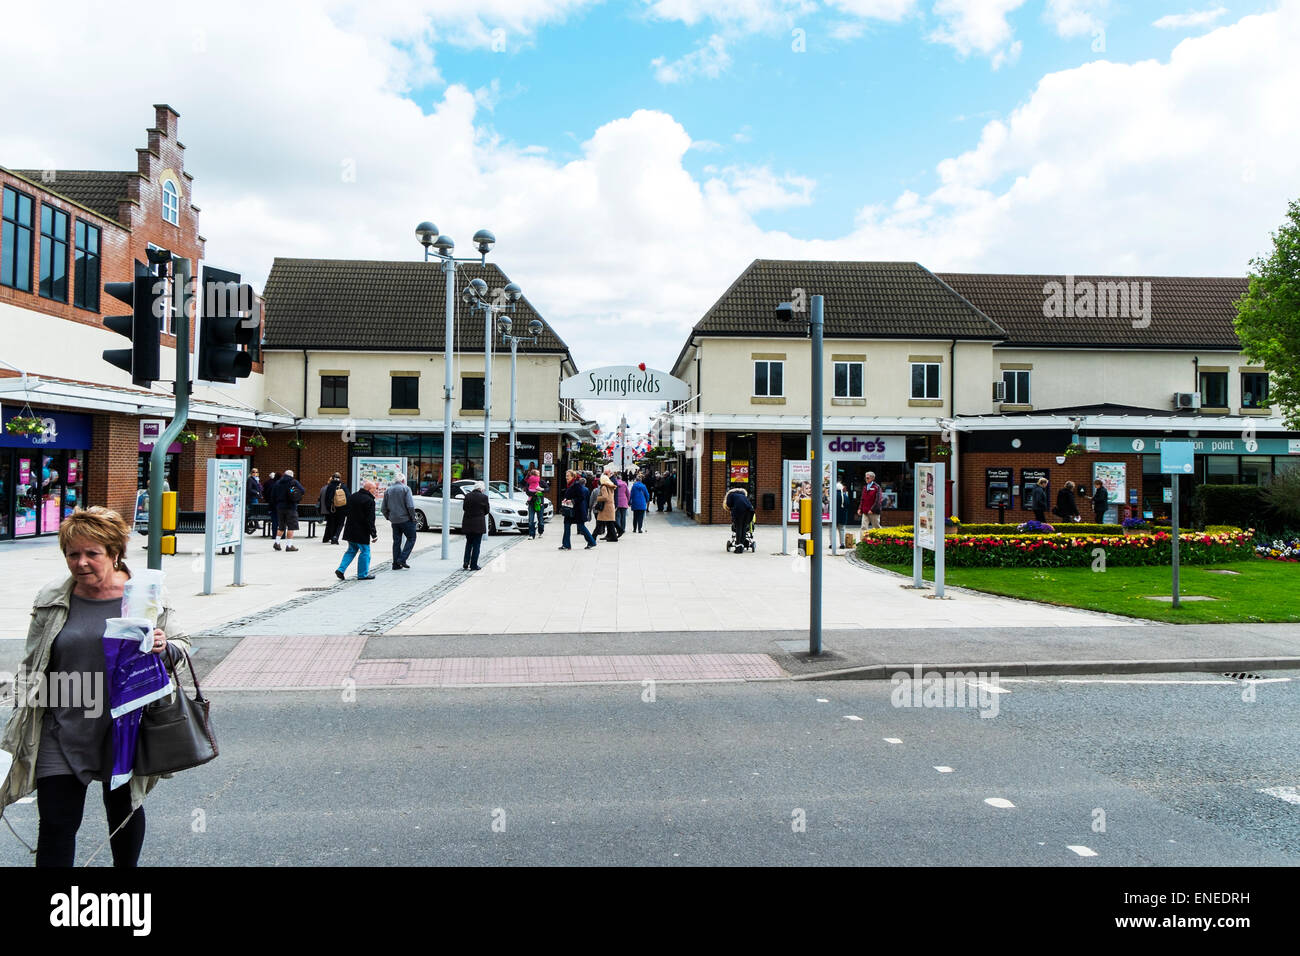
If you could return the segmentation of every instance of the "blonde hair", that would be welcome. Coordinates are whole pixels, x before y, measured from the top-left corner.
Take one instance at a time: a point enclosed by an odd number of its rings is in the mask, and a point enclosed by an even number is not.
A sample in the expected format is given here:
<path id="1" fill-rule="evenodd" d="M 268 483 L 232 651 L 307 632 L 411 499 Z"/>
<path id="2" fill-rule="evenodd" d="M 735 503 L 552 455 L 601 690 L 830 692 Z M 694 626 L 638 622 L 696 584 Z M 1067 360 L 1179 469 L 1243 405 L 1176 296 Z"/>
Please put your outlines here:
<path id="1" fill-rule="evenodd" d="M 122 516 L 114 510 L 99 505 L 77 510 L 62 522 L 59 531 L 60 550 L 65 554 L 75 538 L 84 538 L 102 545 L 108 555 L 114 559 L 115 566 L 125 556 L 132 529 Z"/>

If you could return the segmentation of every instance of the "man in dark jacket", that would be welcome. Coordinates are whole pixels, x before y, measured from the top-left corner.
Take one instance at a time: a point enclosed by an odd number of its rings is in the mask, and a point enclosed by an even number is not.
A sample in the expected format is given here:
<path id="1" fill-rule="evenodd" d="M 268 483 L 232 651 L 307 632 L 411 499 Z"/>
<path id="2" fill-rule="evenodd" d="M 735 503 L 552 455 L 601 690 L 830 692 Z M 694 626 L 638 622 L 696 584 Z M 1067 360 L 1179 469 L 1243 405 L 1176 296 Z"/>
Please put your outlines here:
<path id="1" fill-rule="evenodd" d="M 1029 500 L 1026 504 L 1027 508 L 1034 512 L 1036 520 L 1040 523 L 1046 523 L 1046 511 L 1049 506 L 1048 491 L 1048 479 L 1040 478 L 1035 485 L 1031 486 Z"/>
<path id="2" fill-rule="evenodd" d="M 322 542 L 328 544 L 338 544 L 338 536 L 346 510 L 347 489 L 342 483 L 340 474 L 335 472 L 329 481 L 321 489 L 318 501 L 318 512 L 326 517 Z M 343 504 L 336 504 L 339 490 L 343 492 Z"/>
<path id="3" fill-rule="evenodd" d="M 724 508 L 730 512 L 731 518 L 732 531 L 735 538 L 742 546 L 735 548 L 735 553 L 743 554 L 745 549 L 744 544 L 747 538 L 750 523 L 755 513 L 752 503 L 744 486 L 733 486 L 729 491 L 724 500 Z"/>
<path id="4" fill-rule="evenodd" d="M 1094 479 L 1094 492 L 1092 496 L 1092 502 L 1094 513 L 1095 523 L 1103 524 L 1109 501 L 1109 493 L 1100 479 Z"/>
<path id="5" fill-rule="evenodd" d="M 661 476 L 656 486 L 656 493 L 659 511 L 672 512 L 672 498 L 676 490 L 676 481 L 675 476 L 671 471 Z"/>
<path id="6" fill-rule="evenodd" d="M 349 496 L 342 538 L 350 543 L 341 562 L 335 573 L 339 580 L 344 580 L 346 571 L 354 556 L 359 555 L 357 580 L 371 580 L 375 576 L 369 573 L 370 557 L 370 545 L 378 540 L 375 525 L 375 499 L 377 495 L 377 487 L 373 481 L 365 481 L 362 489 Z"/>
<path id="7" fill-rule="evenodd" d="M 483 489 L 483 483 L 478 481 L 464 497 L 462 529 L 466 539 L 464 552 L 463 569 L 474 571 L 481 570 L 478 561 L 482 538 L 489 531 L 488 518 L 490 510 L 490 501 Z"/>
<path id="8" fill-rule="evenodd" d="M 292 470 L 286 469 L 272 489 L 272 498 L 278 515 L 279 535 L 286 543 L 285 551 L 295 553 L 298 549 L 292 543 L 293 536 L 298 527 L 298 504 L 305 493 L 305 488 L 296 479 Z M 282 550 L 278 539 L 273 546 L 275 550 Z"/>

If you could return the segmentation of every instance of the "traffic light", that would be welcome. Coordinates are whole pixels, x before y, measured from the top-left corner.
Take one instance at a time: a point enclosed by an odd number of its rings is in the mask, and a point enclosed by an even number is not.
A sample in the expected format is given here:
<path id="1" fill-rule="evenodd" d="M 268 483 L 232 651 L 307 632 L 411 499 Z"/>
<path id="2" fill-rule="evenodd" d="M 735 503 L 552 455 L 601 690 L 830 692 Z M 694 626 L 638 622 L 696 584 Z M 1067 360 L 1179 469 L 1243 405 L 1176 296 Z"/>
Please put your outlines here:
<path id="1" fill-rule="evenodd" d="M 104 350 L 102 354 L 106 361 L 131 375 L 133 384 L 148 389 L 160 375 L 160 320 L 165 297 L 165 283 L 152 275 L 144 264 L 137 260 L 135 264 L 135 277 L 132 281 L 105 283 L 106 293 L 131 307 L 131 314 L 104 318 L 105 327 L 132 340 L 131 348 Z"/>
<path id="2" fill-rule="evenodd" d="M 252 287 L 241 283 L 239 274 L 205 266 L 203 272 L 203 309 L 198 342 L 196 380 L 231 384 L 251 374 L 251 356 L 241 346 L 253 341 L 258 332 L 256 321 L 253 317 L 254 295 Z"/>

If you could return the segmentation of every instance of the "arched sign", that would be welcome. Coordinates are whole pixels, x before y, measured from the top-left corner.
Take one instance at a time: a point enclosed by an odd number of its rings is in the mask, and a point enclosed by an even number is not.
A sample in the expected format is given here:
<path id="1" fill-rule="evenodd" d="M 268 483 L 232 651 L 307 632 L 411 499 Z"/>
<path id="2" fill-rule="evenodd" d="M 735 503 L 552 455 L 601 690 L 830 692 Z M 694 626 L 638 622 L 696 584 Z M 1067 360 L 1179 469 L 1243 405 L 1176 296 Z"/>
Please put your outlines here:
<path id="1" fill-rule="evenodd" d="M 627 400 L 643 400 L 660 402 L 689 399 L 689 388 L 687 383 L 663 371 L 637 366 L 609 366 L 590 370 L 564 380 L 560 386 L 560 398 L 620 401 Z"/>

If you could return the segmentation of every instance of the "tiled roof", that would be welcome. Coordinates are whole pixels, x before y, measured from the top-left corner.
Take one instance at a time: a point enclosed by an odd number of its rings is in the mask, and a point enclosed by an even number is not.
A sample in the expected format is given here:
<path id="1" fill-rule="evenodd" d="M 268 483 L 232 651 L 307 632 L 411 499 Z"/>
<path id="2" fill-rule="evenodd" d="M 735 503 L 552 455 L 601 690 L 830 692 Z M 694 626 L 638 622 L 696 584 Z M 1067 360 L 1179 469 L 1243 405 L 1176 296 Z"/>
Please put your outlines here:
<path id="1" fill-rule="evenodd" d="M 1077 346 L 1135 348 L 1198 347 L 1236 349 L 1240 346 L 1233 327 L 1234 302 L 1248 290 L 1248 279 L 1232 277 L 1076 276 L 1072 280 L 1076 303 L 1086 292 L 1085 282 L 1090 283 L 1095 295 L 1099 283 L 1123 283 L 1129 287 L 1128 309 L 1114 307 L 1108 293 L 1106 316 L 1069 315 L 1045 315 L 1045 302 L 1050 312 L 1056 305 L 1048 299 L 1057 289 L 1048 284 L 1059 283 L 1063 314 L 1068 278 L 1063 275 L 1029 275 L 941 273 L 937 276 L 1008 331 L 1007 345 Z M 1134 302 L 1149 303 L 1149 311 Z"/>
<path id="2" fill-rule="evenodd" d="M 113 171 L 17 169 L 13 172 L 39 183 L 50 192 L 82 205 L 113 221 L 118 221 L 118 201 L 128 196 L 128 182 L 139 174 L 127 171 Z M 52 172 L 53 178 L 47 178 Z"/>
<path id="3" fill-rule="evenodd" d="M 807 337 L 806 326 L 779 321 L 773 312 L 778 302 L 791 301 L 796 289 L 803 289 L 808 297 L 818 293 L 825 297 L 825 337 L 1002 339 L 1006 336 L 996 323 L 947 287 L 916 262 L 807 261 L 755 259 L 694 327 L 694 334 Z"/>
<path id="4" fill-rule="evenodd" d="M 274 349 L 391 350 L 442 352 L 445 344 L 445 275 L 438 262 L 342 260 L 275 258 L 265 288 L 265 347 Z M 460 300 L 459 292 L 474 278 L 482 278 L 491 290 L 501 289 L 511 281 L 495 264 L 458 263 L 456 271 L 454 332 L 457 351 L 482 350 L 484 343 L 483 311 L 473 310 Z M 569 352 L 566 345 L 524 297 L 510 315 L 514 335 L 527 335 L 527 325 L 535 317 L 544 323 L 537 345 L 520 343 L 519 352 Z M 495 336 L 497 350 L 503 348 Z"/>

